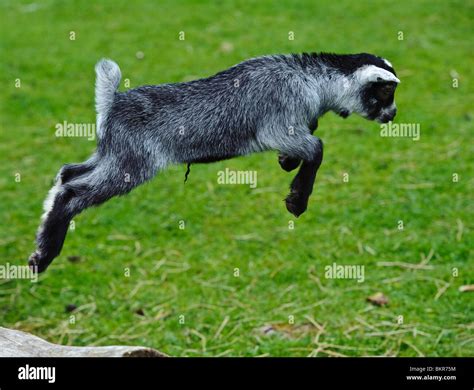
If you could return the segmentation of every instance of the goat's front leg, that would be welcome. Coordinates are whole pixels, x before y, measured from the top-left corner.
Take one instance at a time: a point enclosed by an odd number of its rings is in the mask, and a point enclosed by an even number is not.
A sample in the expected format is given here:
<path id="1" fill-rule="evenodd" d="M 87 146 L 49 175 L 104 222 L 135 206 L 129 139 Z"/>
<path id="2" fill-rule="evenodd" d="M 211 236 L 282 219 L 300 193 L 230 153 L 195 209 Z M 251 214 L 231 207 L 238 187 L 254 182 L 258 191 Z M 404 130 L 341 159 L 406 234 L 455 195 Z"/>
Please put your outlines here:
<path id="1" fill-rule="evenodd" d="M 313 137 L 315 141 L 311 151 L 303 160 L 303 162 L 297 174 L 293 180 L 290 187 L 290 192 L 285 200 L 287 209 L 289 212 L 298 217 L 307 209 L 308 199 L 312 192 L 317 172 L 321 164 L 323 156 L 323 143 L 319 138 Z"/>
<path id="2" fill-rule="evenodd" d="M 301 159 L 293 157 L 291 157 L 285 154 L 280 153 L 278 157 L 278 161 L 282 169 L 288 172 L 292 171 L 297 168 L 300 164 L 301 163 Z"/>
<path id="3" fill-rule="evenodd" d="M 291 157 L 286 154 L 282 153 L 280 153 L 278 157 L 278 161 L 282 169 L 288 172 L 292 171 L 297 168 L 300 164 L 301 163 L 301 159 L 296 157 Z M 316 130 L 318 126 L 318 121 L 317 119 L 313 119 L 309 124 L 308 126 L 310 130 L 311 134 L 313 134 Z"/>

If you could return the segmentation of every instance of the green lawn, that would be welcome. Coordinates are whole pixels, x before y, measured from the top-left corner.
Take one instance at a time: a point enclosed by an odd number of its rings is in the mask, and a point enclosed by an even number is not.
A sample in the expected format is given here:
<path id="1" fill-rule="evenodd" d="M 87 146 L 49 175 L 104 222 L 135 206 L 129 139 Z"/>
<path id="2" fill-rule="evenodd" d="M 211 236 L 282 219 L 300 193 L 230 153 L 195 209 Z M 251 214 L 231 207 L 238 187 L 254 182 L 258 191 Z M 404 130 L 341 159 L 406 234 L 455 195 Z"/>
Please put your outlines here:
<path id="1" fill-rule="evenodd" d="M 131 87 L 205 77 L 248 58 L 265 54 L 313 51 L 347 53 L 370 52 L 389 58 L 402 81 L 396 95 L 399 114 L 395 122 L 420 124 L 421 140 L 380 137 L 380 125 L 355 117 L 343 120 L 330 113 L 320 121 L 318 133 L 325 143 L 325 156 L 307 212 L 296 221 L 282 203 L 293 175 L 279 168 L 275 152 L 193 167 L 187 183 L 183 185 L 185 166 L 175 166 L 125 197 L 112 200 L 75 218 L 76 229 L 69 233 L 62 253 L 36 284 L 26 280 L 0 281 L 0 326 L 26 330 L 53 342 L 73 345 L 144 344 L 175 356 L 360 356 L 373 355 L 420 356 L 474 356 L 474 293 L 458 291 L 460 286 L 474 284 L 473 250 L 473 81 L 472 45 L 474 8 L 473 1 L 334 1 L 224 2 L 219 7 L 198 5 L 198 1 L 134 1 L 106 1 L 96 5 L 88 1 L 4 1 L 1 6 L 0 262 L 24 266 L 34 247 L 33 240 L 46 194 L 61 164 L 86 160 L 96 144 L 84 138 L 55 138 L 55 123 L 94 123 L 94 63 L 103 56 L 115 59 Z M 258 171 L 258 186 L 218 185 L 216 173 L 225 169 Z M 325 278 L 325 266 L 335 264 L 365 266 L 365 281 Z M 381 291 L 390 301 L 380 308 L 366 301 L 367 297 Z M 416 269 L 399 263 L 417 264 L 424 260 L 427 266 Z M 72 303 L 79 308 L 68 314 L 64 308 Z M 180 30 L 185 32 L 185 40 L 178 40 Z M 405 229 L 397 229 L 401 219 Z"/>

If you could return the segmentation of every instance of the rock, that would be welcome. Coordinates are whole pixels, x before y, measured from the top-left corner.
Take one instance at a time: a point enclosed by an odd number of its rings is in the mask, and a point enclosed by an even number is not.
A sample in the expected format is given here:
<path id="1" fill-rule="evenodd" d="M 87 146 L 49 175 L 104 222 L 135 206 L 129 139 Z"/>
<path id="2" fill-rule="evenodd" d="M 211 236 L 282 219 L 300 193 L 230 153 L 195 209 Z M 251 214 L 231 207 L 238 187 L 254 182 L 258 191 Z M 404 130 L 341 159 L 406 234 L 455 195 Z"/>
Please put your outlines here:
<path id="1" fill-rule="evenodd" d="M 50 343 L 36 336 L 20 331 L 0 327 L 0 357 L 164 357 L 168 356 L 154 349 L 138 346 L 91 346 L 86 347 L 64 346 Z"/>

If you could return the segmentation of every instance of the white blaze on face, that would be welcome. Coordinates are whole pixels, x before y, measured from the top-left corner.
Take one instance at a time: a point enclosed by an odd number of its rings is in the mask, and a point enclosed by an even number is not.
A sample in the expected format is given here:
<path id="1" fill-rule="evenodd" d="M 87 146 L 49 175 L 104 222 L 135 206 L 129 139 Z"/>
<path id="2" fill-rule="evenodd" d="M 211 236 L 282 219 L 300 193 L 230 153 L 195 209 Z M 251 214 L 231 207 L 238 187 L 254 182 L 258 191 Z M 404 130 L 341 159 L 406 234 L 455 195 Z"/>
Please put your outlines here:
<path id="1" fill-rule="evenodd" d="M 387 60 L 382 58 L 382 59 L 386 65 L 392 68 L 393 68 L 392 64 Z"/>
<path id="2" fill-rule="evenodd" d="M 382 68 L 378 67 L 374 65 L 365 65 L 358 69 L 354 72 L 354 76 L 362 85 L 371 82 L 391 82 L 400 83 L 400 80 L 392 73 Z"/>

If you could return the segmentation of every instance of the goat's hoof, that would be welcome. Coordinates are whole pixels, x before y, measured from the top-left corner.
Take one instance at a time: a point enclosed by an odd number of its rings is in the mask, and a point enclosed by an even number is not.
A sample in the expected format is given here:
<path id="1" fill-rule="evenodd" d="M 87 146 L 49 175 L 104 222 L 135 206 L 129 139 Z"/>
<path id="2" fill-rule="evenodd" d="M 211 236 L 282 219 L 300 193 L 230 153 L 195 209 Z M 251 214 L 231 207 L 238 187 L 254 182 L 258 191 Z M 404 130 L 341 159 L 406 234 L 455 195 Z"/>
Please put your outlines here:
<path id="1" fill-rule="evenodd" d="M 297 193 L 293 192 L 291 192 L 287 197 L 285 200 L 287 210 L 296 217 L 298 217 L 303 213 L 305 212 L 307 208 L 308 198 L 302 197 Z"/>
<path id="2" fill-rule="evenodd" d="M 28 261 L 28 264 L 31 270 L 35 273 L 40 273 L 46 270 L 50 262 L 48 262 L 46 258 L 42 257 L 40 253 L 36 251 L 31 254 Z"/>
<path id="3" fill-rule="evenodd" d="M 301 160 L 297 158 L 293 158 L 285 155 L 279 155 L 278 160 L 279 163 L 282 169 L 288 172 L 292 171 L 298 167 L 301 161 Z"/>

